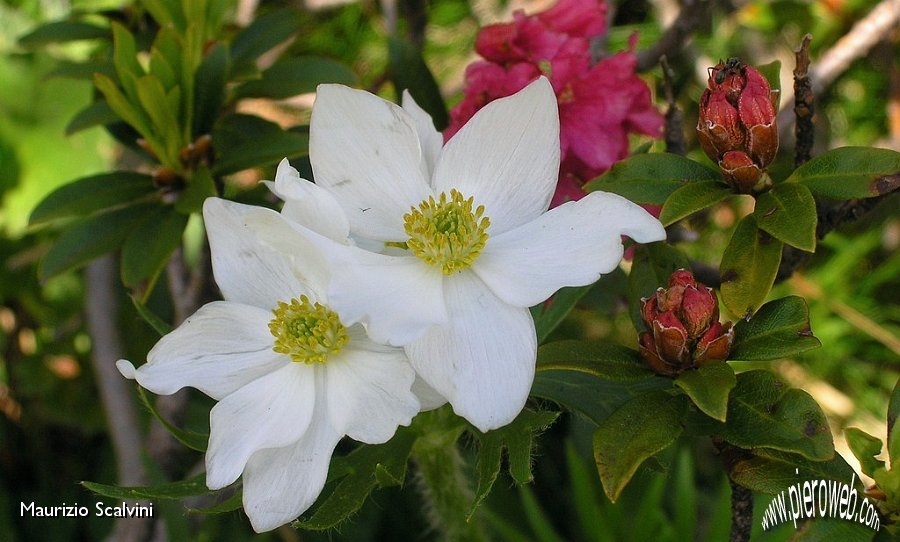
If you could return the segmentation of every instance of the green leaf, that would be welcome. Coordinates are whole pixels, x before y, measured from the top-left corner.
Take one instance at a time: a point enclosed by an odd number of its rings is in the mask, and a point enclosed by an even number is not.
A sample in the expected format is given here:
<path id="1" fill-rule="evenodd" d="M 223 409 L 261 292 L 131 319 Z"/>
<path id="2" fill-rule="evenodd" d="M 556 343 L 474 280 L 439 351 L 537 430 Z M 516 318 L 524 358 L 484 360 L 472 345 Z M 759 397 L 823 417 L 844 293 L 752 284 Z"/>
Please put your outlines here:
<path id="1" fill-rule="evenodd" d="M 218 514 L 230 512 L 241 509 L 243 505 L 241 491 L 236 491 L 224 500 L 215 505 L 204 508 L 194 508 L 188 507 L 187 509 L 191 512 L 203 514 Z"/>
<path id="2" fill-rule="evenodd" d="M 196 137 L 210 132 L 221 111 L 225 98 L 225 89 L 230 69 L 230 62 L 228 48 L 221 44 L 216 44 L 205 57 L 198 68 L 195 75 L 194 113 L 192 134 Z"/>
<path id="3" fill-rule="evenodd" d="M 398 93 L 398 100 L 403 90 L 408 90 L 415 101 L 421 107 L 430 115 L 436 129 L 441 132 L 449 123 L 449 119 L 446 106 L 435 78 L 429 69 L 419 49 L 407 40 L 396 35 L 389 38 L 388 46 L 390 76 Z"/>
<path id="4" fill-rule="evenodd" d="M 147 499 L 182 499 L 197 496 L 214 494 L 215 492 L 208 489 L 205 482 L 205 472 L 185 480 L 153 486 L 139 487 L 124 487 L 109 485 L 86 481 L 81 482 L 82 486 L 100 495 L 125 501 Z"/>
<path id="5" fill-rule="evenodd" d="M 750 454 L 738 456 L 729 473 L 732 480 L 752 491 L 767 494 L 777 494 L 800 482 L 811 480 L 833 480 L 844 483 L 850 484 L 854 475 L 854 471 L 839 454 L 835 454 L 834 458 L 826 461 L 812 461 L 799 455 L 761 448 Z"/>
<path id="6" fill-rule="evenodd" d="M 170 167 L 175 168 L 179 163 L 179 153 L 181 148 L 186 145 L 188 141 L 183 141 L 178 119 L 178 112 L 172 109 L 165 90 L 160 80 L 156 76 L 147 75 L 137 79 L 136 88 L 140 103 L 144 111 L 148 114 L 152 124 L 154 133 L 158 135 L 164 143 L 165 155 L 158 156 L 162 162 Z"/>
<path id="7" fill-rule="evenodd" d="M 153 312 L 135 296 L 130 296 L 133 305 L 142 319 L 150 325 L 159 336 L 163 336 L 171 332 L 174 328 Z"/>
<path id="8" fill-rule="evenodd" d="M 122 250 L 121 272 L 123 283 L 129 287 L 137 286 L 141 281 L 154 277 L 163 267 L 174 250 L 181 242 L 183 233 L 188 221 L 187 215 L 177 213 L 171 205 L 159 208 L 133 229 L 125 241 Z"/>
<path id="9" fill-rule="evenodd" d="M 217 196 L 215 182 L 208 168 L 204 166 L 198 166 L 191 174 L 186 187 L 179 197 L 175 204 L 175 210 L 186 215 L 201 211 L 204 201 L 209 197 Z"/>
<path id="10" fill-rule="evenodd" d="M 106 101 L 99 100 L 92 103 L 81 110 L 71 119 L 65 129 L 65 132 L 67 136 L 95 126 L 106 125 L 119 121 L 119 117 L 111 108 Z"/>
<path id="11" fill-rule="evenodd" d="M 535 323 L 538 344 L 542 344 L 547 338 L 552 333 L 571 311 L 582 297 L 591 289 L 593 285 L 562 288 L 548 300 L 542 304 L 532 308 L 532 313 Z"/>
<path id="12" fill-rule="evenodd" d="M 55 67 L 46 74 L 47 79 L 56 77 L 80 80 L 92 80 L 95 73 L 101 73 L 109 77 L 115 77 L 114 66 L 108 61 L 89 61 L 81 62 L 57 61 Z"/>
<path id="13" fill-rule="evenodd" d="M 617 163 L 600 177 L 589 182 L 584 187 L 586 191 L 603 191 L 615 193 L 637 203 L 646 204 L 663 204 L 671 194 L 686 183 L 694 181 L 703 181 L 720 180 L 721 176 L 719 172 L 684 157 L 668 153 L 652 153 L 635 155 Z"/>
<path id="14" fill-rule="evenodd" d="M 828 151 L 812 159 L 794 171 L 785 182 L 798 182 L 810 189 L 813 194 L 836 199 L 850 199 L 874 197 L 883 195 L 897 189 L 900 184 L 900 152 L 885 149 L 862 147 L 844 147 Z"/>
<path id="15" fill-rule="evenodd" d="M 114 42 L 113 55 L 113 62 L 119 81 L 130 100 L 137 101 L 136 83 L 137 79 L 145 75 L 145 71 L 138 61 L 138 51 L 134 35 L 121 24 L 114 22 L 112 26 Z"/>
<path id="16" fill-rule="evenodd" d="M 671 193 L 664 203 L 659 219 L 665 227 L 696 212 L 715 204 L 733 194 L 733 190 L 719 181 L 712 180 L 687 183 Z"/>
<path id="17" fill-rule="evenodd" d="M 885 467 L 884 461 L 878 460 L 874 457 L 881 453 L 883 445 L 881 440 L 856 427 L 848 427 L 844 432 L 847 443 L 851 451 L 860 463 L 861 471 L 872 478 L 877 470 Z"/>
<path id="18" fill-rule="evenodd" d="M 144 114 L 143 110 L 138 108 L 125 96 L 112 79 L 100 73 L 95 73 L 94 78 L 94 84 L 103 95 L 110 107 L 116 115 L 128 124 L 146 140 L 149 147 L 159 156 L 164 156 L 165 147 L 152 130 L 149 118 Z"/>
<path id="19" fill-rule="evenodd" d="M 782 183 L 774 186 L 770 191 L 758 196 L 754 213 L 759 227 L 776 238 L 792 246 L 808 252 L 814 252 L 816 245 L 817 214 L 815 201 L 810 191 L 804 185 L 795 183 Z"/>
<path id="20" fill-rule="evenodd" d="M 821 345 L 820 341 L 811 334 L 807 305 L 804 299 L 798 296 L 789 296 L 765 303 L 749 320 L 743 319 L 735 325 L 735 341 L 729 359 L 736 360 L 760 361 L 786 358 L 812 349 Z"/>
<path id="21" fill-rule="evenodd" d="M 205 452 L 208 446 L 209 434 L 180 428 L 174 425 L 170 422 L 158 411 L 145 390 L 139 384 L 137 388 L 140 401 L 148 410 L 167 430 L 174 438 L 187 447 L 193 450 L 201 452 Z"/>
<path id="22" fill-rule="evenodd" d="M 811 396 L 802 390 L 789 388 L 768 371 L 754 370 L 737 375 L 737 384 L 731 393 L 728 408 L 728 418 L 718 435 L 733 445 L 746 449 L 767 448 L 799 454 L 814 461 L 829 460 L 835 454 L 832 438 L 826 419 L 819 406 Z"/>
<path id="23" fill-rule="evenodd" d="M 310 518 L 300 520 L 293 525 L 306 529 L 323 530 L 336 526 L 359 509 L 373 489 L 389 481 L 397 481 L 386 485 L 397 485 L 405 479 L 407 462 L 417 435 L 407 428 L 400 428 L 391 440 L 386 443 L 378 445 L 363 445 L 344 457 L 333 459 L 330 471 L 339 473 L 333 479 L 341 479 L 332 492 L 321 495 Z M 379 467 L 391 475 L 380 474 L 376 479 L 376 471 Z"/>
<path id="24" fill-rule="evenodd" d="M 231 57 L 235 68 L 245 68 L 254 66 L 256 60 L 264 53 L 290 38 L 300 27 L 300 13 L 295 9 L 286 9 L 273 10 L 255 18 L 252 23 L 236 35 L 231 45 Z"/>
<path id="25" fill-rule="evenodd" d="M 57 21 L 42 25 L 31 32 L 19 38 L 18 43 L 23 47 L 34 48 L 43 47 L 50 44 L 93 39 L 106 38 L 110 37 L 110 29 L 81 21 Z"/>
<path id="26" fill-rule="evenodd" d="M 642 462 L 670 446 L 682 432 L 681 419 L 686 409 L 687 404 L 684 396 L 673 396 L 663 392 L 650 392 L 633 399 L 618 409 L 599 425 L 593 436 L 593 445 L 596 463 L 604 490 L 610 500 L 614 502 L 619 496 Z"/>
<path id="27" fill-rule="evenodd" d="M 720 272 L 722 280 L 720 291 L 725 305 L 731 313 L 739 317 L 756 311 L 768 295 L 776 276 L 782 253 L 782 242 L 759 230 L 755 217 L 751 214 L 742 219 L 735 230 L 731 239 L 723 254 L 720 266 Z"/>
<path id="28" fill-rule="evenodd" d="M 518 484 L 529 484 L 533 479 L 531 468 L 534 443 L 534 438 L 549 427 L 558 418 L 559 412 L 539 411 L 525 409 L 507 426 L 485 433 L 474 433 L 480 442 L 476 460 L 477 486 L 471 508 L 467 516 L 467 521 L 471 520 L 476 510 L 490 492 L 499 473 L 501 465 L 501 455 L 504 448 L 507 453 L 510 474 Z"/>
<path id="29" fill-rule="evenodd" d="M 887 418 L 888 450 L 892 465 L 896 464 L 900 465 L 900 431 L 894 431 L 900 410 L 900 379 L 898 379 L 892 391 L 888 407 Z"/>
<path id="30" fill-rule="evenodd" d="M 636 245 L 633 257 L 631 270 L 629 274 L 629 312 L 636 329 L 643 329 L 644 325 L 641 315 L 641 299 L 650 297 L 658 288 L 667 286 L 670 275 L 679 269 L 689 269 L 690 265 L 686 256 L 680 251 L 663 241 Z"/>
<path id="31" fill-rule="evenodd" d="M 712 418 L 724 422 L 726 419 L 729 395 L 737 382 L 733 369 L 726 363 L 715 363 L 693 370 L 685 371 L 675 379 L 674 385 L 682 389 L 685 393 L 700 410 Z"/>
<path id="32" fill-rule="evenodd" d="M 35 208 L 30 215 L 29 224 L 33 225 L 66 218 L 85 216 L 101 211 L 129 206 L 142 201 L 149 201 L 158 197 L 157 190 L 154 186 L 151 176 L 127 171 L 117 171 L 78 179 L 60 187 L 44 198 Z"/>
<path id="33" fill-rule="evenodd" d="M 585 373 L 597 378 L 609 381 L 626 382 L 651 378 L 656 376 L 644 363 L 636 350 L 609 343 L 567 340 L 549 343 L 538 348 L 537 371 L 572 371 Z"/>
<path id="34" fill-rule="evenodd" d="M 46 280 L 64 272 L 81 266 L 101 255 L 119 248 L 131 228 L 142 220 L 156 206 L 146 205 L 137 205 L 93 216 L 66 229 L 51 247 L 41 262 L 39 272 L 41 280 Z"/>
<path id="35" fill-rule="evenodd" d="M 349 86 L 354 86 L 358 84 L 358 78 L 352 70 L 339 62 L 322 57 L 294 57 L 280 60 L 263 72 L 261 79 L 247 81 L 237 88 L 235 92 L 239 98 L 258 97 L 277 99 L 283 99 L 301 94 L 315 92 L 318 85 L 324 83 L 337 83 Z"/>
<path id="36" fill-rule="evenodd" d="M 276 124 L 251 115 L 234 114 L 220 118 L 213 129 L 213 139 L 215 143 L 216 159 L 213 170 L 214 175 L 221 176 L 254 167 L 260 167 L 274 164 L 286 157 L 293 158 L 306 155 L 308 151 L 308 135 L 283 130 Z"/>
<path id="37" fill-rule="evenodd" d="M 530 395 L 552 401 L 573 412 L 578 412 L 598 424 L 608 417 L 613 411 L 628 401 L 649 391 L 671 388 L 673 380 L 653 375 L 643 379 L 626 381 L 601 379 L 587 372 L 567 370 L 540 370 L 536 374 Z"/>

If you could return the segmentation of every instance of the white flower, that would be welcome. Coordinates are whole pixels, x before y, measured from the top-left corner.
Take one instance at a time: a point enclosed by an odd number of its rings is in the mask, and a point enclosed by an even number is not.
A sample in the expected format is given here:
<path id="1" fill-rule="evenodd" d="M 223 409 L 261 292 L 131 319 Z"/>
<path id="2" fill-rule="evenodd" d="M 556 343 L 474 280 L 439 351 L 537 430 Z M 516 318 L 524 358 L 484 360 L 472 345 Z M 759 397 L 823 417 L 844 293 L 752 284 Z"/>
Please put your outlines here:
<path id="1" fill-rule="evenodd" d="M 292 520 L 313 504 L 325 484 L 330 458 L 338 441 L 345 435 L 365 443 L 383 443 L 392 437 L 398 425 L 408 425 L 420 406 L 411 388 L 416 375 L 401 349 L 372 343 L 362 327 L 329 306 L 325 291 L 330 272 L 325 260 L 298 234 L 276 240 L 288 250 L 276 251 L 262 243 L 246 222 L 278 214 L 273 211 L 212 198 L 205 202 L 204 209 L 215 278 L 225 300 L 206 304 L 174 331 L 162 338 L 148 354 L 148 363 L 137 369 L 123 359 L 117 364 L 122 374 L 157 394 L 170 394 L 190 385 L 218 401 L 210 414 L 210 439 L 206 456 L 207 484 L 211 489 L 226 487 L 243 474 L 243 505 L 256 532 L 268 531 Z"/>
<path id="2" fill-rule="evenodd" d="M 510 423 L 523 407 L 533 382 L 536 353 L 535 327 L 527 308 L 545 300 L 561 287 L 587 285 L 617 267 L 623 253 L 620 234 L 644 243 L 665 239 L 662 225 L 642 208 L 617 195 L 596 192 L 547 212 L 557 179 L 559 164 L 559 127 L 556 99 L 547 79 L 541 78 L 513 96 L 490 103 L 444 146 L 428 115 L 406 94 L 402 108 L 368 93 L 337 85 L 320 85 L 311 120 L 310 155 L 316 186 L 280 167 L 274 189 L 288 201 L 284 215 L 305 225 L 306 214 L 293 212 L 302 205 L 313 206 L 334 216 L 333 230 L 351 242 L 325 243 L 317 235 L 310 236 L 335 264 L 328 300 L 352 321 L 362 321 L 373 340 L 403 346 L 418 374 L 463 416 L 483 432 Z M 332 210 L 340 205 L 347 218 Z"/>

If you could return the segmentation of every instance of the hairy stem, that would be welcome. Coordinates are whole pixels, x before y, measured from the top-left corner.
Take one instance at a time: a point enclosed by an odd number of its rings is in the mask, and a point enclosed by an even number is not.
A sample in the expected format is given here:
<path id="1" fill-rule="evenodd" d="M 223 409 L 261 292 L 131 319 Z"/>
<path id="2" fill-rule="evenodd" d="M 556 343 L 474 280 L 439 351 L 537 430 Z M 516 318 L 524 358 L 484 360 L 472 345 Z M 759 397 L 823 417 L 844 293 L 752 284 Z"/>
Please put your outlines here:
<path id="1" fill-rule="evenodd" d="M 430 434 L 420 438 L 414 447 L 413 458 L 417 469 L 416 484 L 426 504 L 426 514 L 432 528 L 438 533 L 439 539 L 447 541 L 465 540 L 470 541 L 488 541 L 488 537 L 479 521 L 473 517 L 471 522 L 467 520 L 473 499 L 473 495 L 464 472 L 465 464 L 460 454 L 457 443 L 459 431 L 450 431 Z"/>

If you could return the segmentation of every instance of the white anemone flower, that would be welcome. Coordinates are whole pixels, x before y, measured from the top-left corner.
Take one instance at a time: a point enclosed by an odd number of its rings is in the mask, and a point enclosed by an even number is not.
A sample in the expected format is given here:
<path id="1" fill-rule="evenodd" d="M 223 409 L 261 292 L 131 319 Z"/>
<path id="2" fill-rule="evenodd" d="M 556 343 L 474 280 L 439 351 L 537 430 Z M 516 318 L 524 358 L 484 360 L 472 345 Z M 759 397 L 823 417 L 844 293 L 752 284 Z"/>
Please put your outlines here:
<path id="1" fill-rule="evenodd" d="M 384 443 L 392 437 L 399 425 L 408 425 L 421 406 L 411 390 L 415 375 L 402 349 L 377 344 L 369 340 L 363 328 L 329 305 L 326 290 L 330 272 L 327 262 L 300 235 L 277 240 L 291 250 L 278 251 L 262 242 L 247 224 L 255 216 L 276 215 L 274 211 L 213 198 L 207 200 L 203 209 L 211 250 L 214 275 L 225 300 L 206 304 L 172 332 L 163 337 L 148 354 L 148 362 L 137 369 L 123 359 L 117 364 L 122 374 L 157 394 L 172 394 L 184 387 L 194 387 L 218 401 L 210 412 L 210 439 L 206 456 L 207 484 L 212 490 L 227 486 L 243 475 L 243 506 L 256 532 L 272 530 L 296 518 L 312 505 L 324 486 L 333 449 L 344 435 L 365 443 Z"/>
<path id="2" fill-rule="evenodd" d="M 524 407 L 535 374 L 536 331 L 528 307 L 543 302 L 561 287 L 588 285 L 617 267 L 623 255 L 622 234 L 642 243 L 663 240 L 666 234 L 660 222 L 636 204 L 614 194 L 596 192 L 548 211 L 557 180 L 559 165 L 559 125 L 556 98 L 548 81 L 542 77 L 518 93 L 486 105 L 445 146 L 428 115 L 406 93 L 403 108 L 370 94 L 338 85 L 320 85 L 313 109 L 310 132 L 310 158 L 316 185 L 302 180 L 283 163 L 274 190 L 287 200 L 285 216 L 332 239 L 349 238 L 351 242 L 329 244 L 314 234 L 310 236 L 335 264 L 328 299 L 351 320 L 364 322 L 373 340 L 403 346 L 418 375 L 452 405 L 455 412 L 484 432 L 510 423 Z M 305 223 L 313 211 L 299 212 L 303 206 L 334 216 L 329 233 Z"/>

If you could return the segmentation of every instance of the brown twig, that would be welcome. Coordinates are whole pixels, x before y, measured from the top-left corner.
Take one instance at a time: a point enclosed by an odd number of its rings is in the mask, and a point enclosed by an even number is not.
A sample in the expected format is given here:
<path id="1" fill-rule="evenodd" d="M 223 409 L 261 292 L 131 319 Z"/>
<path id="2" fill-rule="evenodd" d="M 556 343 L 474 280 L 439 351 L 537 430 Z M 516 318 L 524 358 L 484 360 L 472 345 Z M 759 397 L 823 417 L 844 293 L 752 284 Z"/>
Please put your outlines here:
<path id="1" fill-rule="evenodd" d="M 667 58 L 664 54 L 660 59 L 660 63 L 663 76 L 663 88 L 667 104 L 667 109 L 665 115 L 664 136 L 667 152 L 684 156 L 686 153 L 686 146 L 683 127 L 684 123 L 684 119 L 683 114 L 677 105 L 672 83 L 673 73 Z"/>
<path id="2" fill-rule="evenodd" d="M 731 493 L 732 524 L 730 535 L 730 542 L 745 542 L 749 541 L 752 528 L 753 510 L 753 499 L 752 492 L 748 489 L 740 485 L 729 478 Z"/>
<path id="3" fill-rule="evenodd" d="M 815 110 L 811 81 L 808 73 L 810 61 L 809 56 L 809 46 L 812 38 L 811 34 L 806 34 L 795 54 L 796 64 L 793 72 L 794 76 L 794 91 L 795 135 L 796 139 L 795 150 L 795 168 L 810 160 L 814 139 L 814 131 L 813 118 Z"/>
<path id="4" fill-rule="evenodd" d="M 672 56 L 680 51 L 692 33 L 704 23 L 710 20 L 710 6 L 706 0 L 685 0 L 677 17 L 658 40 L 652 46 L 637 53 L 637 70 L 642 72 L 654 68 L 659 62 L 663 55 Z"/>
<path id="5" fill-rule="evenodd" d="M 92 363 L 115 457 L 118 483 L 124 486 L 139 486 L 145 483 L 145 474 L 141 458 L 141 439 L 137 411 L 132 398 L 133 388 L 119 373 L 115 366 L 116 361 L 123 356 L 122 340 L 118 332 L 118 315 L 119 303 L 116 295 L 118 280 L 118 274 L 113 256 L 108 255 L 91 262 L 85 270 L 85 307 L 87 326 L 92 338 Z M 138 542 L 146 539 L 150 531 L 150 522 L 145 518 L 128 518 L 117 521 L 112 535 L 115 540 L 125 542 Z"/>
<path id="6" fill-rule="evenodd" d="M 894 30 L 900 21 L 900 3 L 896 0 L 882 0 L 869 14 L 854 25 L 849 32 L 824 53 L 810 71 L 813 95 L 820 95 L 826 89 L 857 59 L 867 54 L 870 49 L 890 32 Z M 794 97 L 786 97 L 777 118 L 779 129 L 782 135 L 786 134 L 794 121 L 793 106 Z"/>

